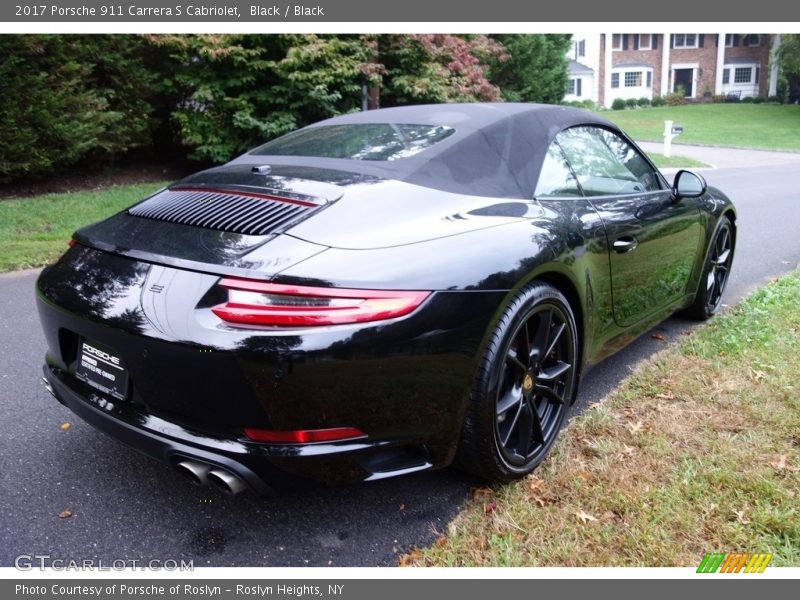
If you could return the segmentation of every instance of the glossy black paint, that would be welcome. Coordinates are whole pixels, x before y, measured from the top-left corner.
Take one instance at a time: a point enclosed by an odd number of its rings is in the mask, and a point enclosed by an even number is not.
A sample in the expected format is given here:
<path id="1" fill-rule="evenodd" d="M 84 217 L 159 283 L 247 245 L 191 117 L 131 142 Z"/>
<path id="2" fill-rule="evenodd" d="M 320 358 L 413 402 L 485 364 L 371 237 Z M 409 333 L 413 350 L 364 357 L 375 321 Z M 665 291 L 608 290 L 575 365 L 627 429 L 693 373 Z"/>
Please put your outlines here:
<path id="1" fill-rule="evenodd" d="M 352 482 L 449 464 L 453 457 L 476 368 L 498 314 L 517 290 L 535 279 L 546 280 L 564 292 L 576 315 L 582 373 L 676 310 L 688 306 L 695 295 L 711 237 L 722 215 L 736 217 L 729 199 L 711 187 L 699 198 L 675 198 L 665 180 L 662 191 L 622 196 L 526 199 L 460 194 L 353 170 L 275 164 L 267 175 L 252 172 L 252 155 L 231 165 L 200 173 L 175 185 L 240 190 L 269 190 L 325 203 L 313 217 L 273 235 L 249 236 L 130 216 L 124 212 L 75 233 L 78 244 L 42 273 L 37 285 L 37 302 L 48 345 L 45 372 L 60 400 L 97 427 L 164 461 L 193 457 L 231 468 L 259 492 L 291 481 Z M 223 298 L 217 281 L 224 275 L 324 287 L 429 290 L 434 294 L 411 315 L 393 321 L 290 330 L 246 329 L 225 325 L 209 309 Z M 130 400 L 107 409 L 100 406 L 96 393 L 73 376 L 81 337 L 116 349 L 131 375 Z M 356 426 L 369 437 L 351 442 L 297 445 L 263 444 L 248 441 L 241 432 L 246 427 L 282 430 Z M 583 111 L 569 111 L 563 127 L 583 122 L 611 126 Z M 636 249 L 619 253 L 612 244 L 631 235 L 638 241 Z M 546 131 L 551 140 L 560 129 L 550 123 Z M 538 173 L 542 152 L 530 168 Z"/>

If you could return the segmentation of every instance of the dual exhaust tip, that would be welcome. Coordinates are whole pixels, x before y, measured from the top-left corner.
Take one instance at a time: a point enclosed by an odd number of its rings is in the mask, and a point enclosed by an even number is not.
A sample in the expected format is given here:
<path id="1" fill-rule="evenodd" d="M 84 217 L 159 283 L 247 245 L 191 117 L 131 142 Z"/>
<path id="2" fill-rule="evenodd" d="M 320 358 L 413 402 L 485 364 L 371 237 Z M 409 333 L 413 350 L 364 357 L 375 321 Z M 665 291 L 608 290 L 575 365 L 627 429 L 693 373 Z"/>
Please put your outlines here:
<path id="1" fill-rule="evenodd" d="M 197 485 L 211 485 L 230 495 L 236 495 L 247 489 L 247 485 L 240 477 L 229 471 L 220 467 L 199 461 L 186 459 L 176 464 L 179 472 L 188 478 Z"/>

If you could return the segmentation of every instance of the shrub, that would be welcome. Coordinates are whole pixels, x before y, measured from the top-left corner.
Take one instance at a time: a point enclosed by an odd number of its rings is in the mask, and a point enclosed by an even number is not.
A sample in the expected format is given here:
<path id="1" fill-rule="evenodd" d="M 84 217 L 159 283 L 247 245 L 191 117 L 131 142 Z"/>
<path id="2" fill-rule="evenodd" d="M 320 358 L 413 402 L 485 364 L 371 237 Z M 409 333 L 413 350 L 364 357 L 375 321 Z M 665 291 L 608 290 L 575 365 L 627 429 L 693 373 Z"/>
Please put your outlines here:
<path id="1" fill-rule="evenodd" d="M 630 108 L 636 108 L 637 104 L 637 100 L 633 98 L 630 98 L 625 101 L 626 106 Z"/>
<path id="2" fill-rule="evenodd" d="M 729 94 L 725 96 L 724 102 L 729 103 L 737 103 L 741 101 L 741 98 L 738 96 Z"/>
<path id="3" fill-rule="evenodd" d="M 772 95 L 774 96 L 770 96 L 767 98 L 767 102 L 772 103 L 781 103 L 781 98 L 776 95 Z"/>
<path id="4" fill-rule="evenodd" d="M 766 98 L 762 96 L 758 96 L 754 98 L 753 101 L 756 104 L 760 104 L 766 102 Z"/>
<path id="5" fill-rule="evenodd" d="M 611 106 L 612 110 L 624 110 L 626 105 L 625 99 L 617 98 L 613 101 Z"/>
<path id="6" fill-rule="evenodd" d="M 664 106 L 665 102 L 664 98 L 661 96 L 654 96 L 652 99 L 651 104 L 653 107 L 657 107 Z"/>
<path id="7" fill-rule="evenodd" d="M 726 95 L 724 94 L 718 94 L 713 97 L 713 102 L 718 103 L 722 103 L 726 101 Z"/>
<path id="8" fill-rule="evenodd" d="M 582 105 L 583 103 L 583 108 L 590 110 L 594 110 L 596 107 L 594 102 L 590 99 L 585 99 L 587 100 L 583 100 Z"/>
<path id="9" fill-rule="evenodd" d="M 686 98 L 682 92 L 679 91 L 670 93 L 665 96 L 665 102 L 667 106 L 678 106 L 686 104 Z"/>
<path id="10" fill-rule="evenodd" d="M 3 83 L 3 99 L 0 103 L 0 182 L 29 177 L 55 176 L 81 161 L 99 163 L 110 160 L 131 148 L 150 146 L 154 99 L 158 92 L 157 77 L 147 63 L 154 62 L 153 49 L 145 39 L 137 36 L 106 36 L 0 35 L 0 79 Z"/>
<path id="11" fill-rule="evenodd" d="M 646 97 L 642 97 L 637 100 L 637 105 L 640 107 L 649 107 L 651 104 L 651 99 Z"/>
<path id="12" fill-rule="evenodd" d="M 748 96 L 747 97 L 741 98 L 741 102 L 746 103 L 754 103 L 755 99 L 754 97 Z"/>

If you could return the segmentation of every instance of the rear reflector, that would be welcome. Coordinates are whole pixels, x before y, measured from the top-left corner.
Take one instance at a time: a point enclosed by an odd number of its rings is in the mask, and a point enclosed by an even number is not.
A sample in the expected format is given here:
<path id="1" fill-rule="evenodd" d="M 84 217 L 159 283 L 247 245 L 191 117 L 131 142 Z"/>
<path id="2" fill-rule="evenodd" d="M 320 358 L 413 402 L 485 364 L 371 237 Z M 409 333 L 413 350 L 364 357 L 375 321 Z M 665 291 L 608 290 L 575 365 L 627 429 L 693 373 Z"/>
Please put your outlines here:
<path id="1" fill-rule="evenodd" d="M 325 429 L 279 431 L 245 428 L 244 433 L 248 439 L 259 442 L 296 444 L 338 441 L 366 437 L 364 433 L 358 429 L 349 427 Z"/>
<path id="2" fill-rule="evenodd" d="M 224 321 L 239 324 L 302 327 L 358 323 L 385 320 L 407 315 L 417 308 L 431 293 L 424 291 L 400 291 L 366 290 L 296 286 L 241 279 L 223 278 L 218 284 L 229 291 L 227 302 L 213 307 L 211 311 Z"/>
<path id="3" fill-rule="evenodd" d="M 77 241 L 73 238 L 68 241 L 68 245 L 70 248 L 74 247 L 77 243 Z"/>

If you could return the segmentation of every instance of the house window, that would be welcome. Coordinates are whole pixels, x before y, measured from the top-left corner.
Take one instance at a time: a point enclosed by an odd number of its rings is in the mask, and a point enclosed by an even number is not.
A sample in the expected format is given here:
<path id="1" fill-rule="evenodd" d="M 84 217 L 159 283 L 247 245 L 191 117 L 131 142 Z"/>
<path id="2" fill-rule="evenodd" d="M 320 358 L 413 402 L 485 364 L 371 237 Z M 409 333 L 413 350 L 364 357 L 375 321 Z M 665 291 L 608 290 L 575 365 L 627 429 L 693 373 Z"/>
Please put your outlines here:
<path id="1" fill-rule="evenodd" d="M 586 44 L 585 40 L 581 40 L 577 45 L 577 56 L 580 57 L 585 57 L 586 52 L 585 47 Z"/>
<path id="2" fill-rule="evenodd" d="M 652 87 L 652 71 L 647 71 L 646 74 L 647 83 L 645 87 L 650 88 Z"/>
<path id="3" fill-rule="evenodd" d="M 730 69 L 726 68 L 724 70 L 723 68 L 722 83 L 725 84 L 729 84 L 730 78 Z"/>
<path id="4" fill-rule="evenodd" d="M 611 76 L 611 88 L 619 88 L 619 73 L 612 73 Z"/>
<path id="5" fill-rule="evenodd" d="M 752 67 L 737 67 L 734 71 L 734 83 L 750 83 L 752 75 Z"/>
<path id="6" fill-rule="evenodd" d="M 642 71 L 629 71 L 624 73 L 624 87 L 642 87 Z"/>
<path id="7" fill-rule="evenodd" d="M 673 48 L 698 48 L 698 34 L 674 34 L 673 39 Z"/>
<path id="8" fill-rule="evenodd" d="M 622 38 L 623 34 L 612 34 L 612 50 L 617 51 L 622 50 L 623 44 Z"/>
<path id="9" fill-rule="evenodd" d="M 736 34 L 726 34 L 725 37 L 725 46 L 726 48 L 730 48 L 734 46 L 734 35 Z"/>
<path id="10" fill-rule="evenodd" d="M 758 34 L 747 34 L 744 39 L 744 45 L 750 47 L 756 47 L 761 46 L 761 36 Z"/>
<path id="11" fill-rule="evenodd" d="M 638 34 L 638 48 L 641 50 L 650 50 L 652 47 L 652 34 Z"/>

